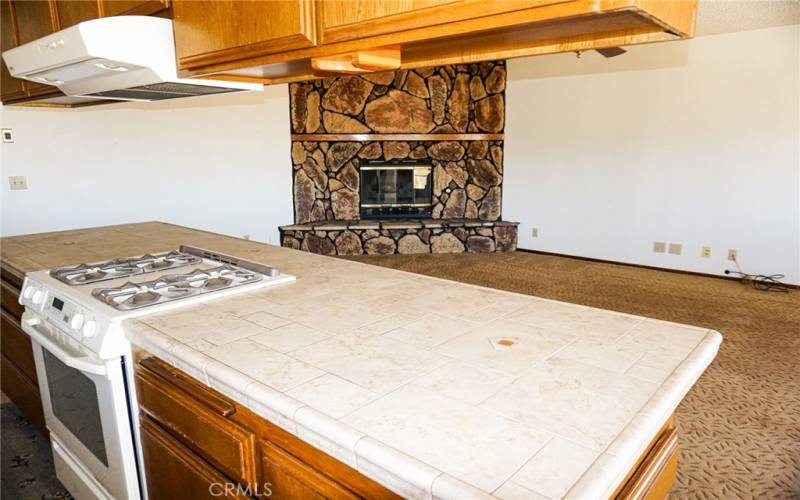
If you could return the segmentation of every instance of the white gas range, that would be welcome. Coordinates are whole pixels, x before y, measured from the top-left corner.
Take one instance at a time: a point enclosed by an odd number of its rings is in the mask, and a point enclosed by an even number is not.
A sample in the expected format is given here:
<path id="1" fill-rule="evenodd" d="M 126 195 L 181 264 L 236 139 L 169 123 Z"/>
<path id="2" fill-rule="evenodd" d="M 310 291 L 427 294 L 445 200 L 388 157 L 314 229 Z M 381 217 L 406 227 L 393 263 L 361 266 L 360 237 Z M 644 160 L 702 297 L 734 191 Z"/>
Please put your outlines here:
<path id="1" fill-rule="evenodd" d="M 181 246 L 178 251 L 120 259 L 26 274 L 19 301 L 25 307 L 22 322 L 23 329 L 31 337 L 46 423 L 50 433 L 57 476 L 75 498 L 136 499 L 145 497 L 136 458 L 137 415 L 132 380 L 131 349 L 122 327 L 124 320 L 266 287 L 292 282 L 295 278 L 269 266 L 189 246 Z"/>

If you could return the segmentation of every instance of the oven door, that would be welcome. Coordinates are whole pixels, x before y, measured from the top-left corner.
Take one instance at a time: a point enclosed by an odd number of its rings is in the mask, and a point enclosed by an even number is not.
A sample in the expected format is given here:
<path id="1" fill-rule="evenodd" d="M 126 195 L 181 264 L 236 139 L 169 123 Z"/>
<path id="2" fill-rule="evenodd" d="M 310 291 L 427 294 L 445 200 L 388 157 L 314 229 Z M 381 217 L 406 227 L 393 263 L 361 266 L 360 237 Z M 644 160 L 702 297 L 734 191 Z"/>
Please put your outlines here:
<path id="1" fill-rule="evenodd" d="M 23 329 L 31 337 L 46 423 L 55 440 L 72 458 L 72 483 L 76 476 L 82 478 L 89 489 L 100 492 L 99 498 L 106 496 L 117 499 L 139 498 L 139 489 L 125 384 L 122 358 L 102 360 L 48 322 L 26 312 L 22 320 Z"/>

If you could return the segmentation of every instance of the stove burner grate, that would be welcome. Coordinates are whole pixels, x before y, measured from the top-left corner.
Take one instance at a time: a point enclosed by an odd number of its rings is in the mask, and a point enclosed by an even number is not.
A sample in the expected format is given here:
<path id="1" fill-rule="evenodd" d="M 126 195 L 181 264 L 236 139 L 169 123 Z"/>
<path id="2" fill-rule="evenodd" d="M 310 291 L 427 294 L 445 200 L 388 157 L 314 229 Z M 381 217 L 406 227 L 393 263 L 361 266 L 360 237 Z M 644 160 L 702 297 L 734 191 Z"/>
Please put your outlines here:
<path id="1" fill-rule="evenodd" d="M 139 257 L 116 259 L 94 264 L 81 264 L 77 266 L 54 269 L 50 271 L 50 275 L 61 282 L 74 286 L 88 284 L 108 280 L 126 277 L 202 263 L 202 258 L 185 252 L 171 251 L 154 255 L 148 254 Z"/>

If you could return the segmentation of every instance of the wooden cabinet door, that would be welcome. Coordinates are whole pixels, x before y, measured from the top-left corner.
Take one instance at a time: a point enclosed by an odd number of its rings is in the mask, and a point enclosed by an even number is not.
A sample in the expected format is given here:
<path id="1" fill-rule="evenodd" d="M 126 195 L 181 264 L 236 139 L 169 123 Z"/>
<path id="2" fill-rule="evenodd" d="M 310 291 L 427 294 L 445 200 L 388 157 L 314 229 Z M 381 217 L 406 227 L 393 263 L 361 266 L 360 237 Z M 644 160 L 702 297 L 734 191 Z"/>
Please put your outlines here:
<path id="1" fill-rule="evenodd" d="M 227 498 L 247 498 L 230 480 L 172 437 L 143 413 L 140 417 L 140 436 L 148 495 L 151 500 L 198 499 Z"/>
<path id="2" fill-rule="evenodd" d="M 265 440 L 261 445 L 262 457 L 262 467 L 265 484 L 269 485 L 271 492 L 271 498 L 278 499 L 318 500 L 331 498 L 340 499 L 354 499 L 361 498 L 348 489 L 324 475 L 271 442 Z"/>
<path id="3" fill-rule="evenodd" d="M 123 15 L 152 15 L 167 9 L 170 6 L 168 0 L 100 0 L 101 14 L 105 17 Z"/>
<path id="4" fill-rule="evenodd" d="M 279 53 L 315 45 L 315 28 L 313 20 L 313 0 L 274 0 L 270 1 L 246 0 L 232 2 L 175 0 L 173 4 L 173 14 L 176 54 L 180 69 L 196 68 L 212 64 L 220 64 L 267 54 Z"/>
<path id="5" fill-rule="evenodd" d="M 64 29 L 84 21 L 94 19 L 100 17 L 99 6 L 97 2 L 93 0 L 57 0 L 55 3 L 57 13 L 58 29 Z"/>
<path id="6" fill-rule="evenodd" d="M 2 37 L 0 41 L 3 50 L 15 47 L 17 43 L 16 27 L 13 18 L 13 4 L 8 0 L 2 0 L 0 15 L 0 34 Z M 4 62 L 0 63 L 0 100 L 5 101 L 25 97 L 26 91 L 24 80 L 18 79 L 12 77 Z"/>
<path id="7" fill-rule="evenodd" d="M 332 43 L 400 32 L 497 14 L 527 9 L 558 2 L 558 0 L 317 0 L 317 20 L 320 43 Z"/>
<path id="8" fill-rule="evenodd" d="M 27 43 L 50 34 L 56 30 L 56 26 L 52 17 L 49 2 L 42 0 L 24 1 L 26 0 L 17 0 L 13 2 L 13 6 L 18 34 L 18 41 L 20 45 Z M 57 88 L 49 85 L 26 81 L 25 85 L 27 90 L 27 95 L 38 95 L 58 92 Z"/>

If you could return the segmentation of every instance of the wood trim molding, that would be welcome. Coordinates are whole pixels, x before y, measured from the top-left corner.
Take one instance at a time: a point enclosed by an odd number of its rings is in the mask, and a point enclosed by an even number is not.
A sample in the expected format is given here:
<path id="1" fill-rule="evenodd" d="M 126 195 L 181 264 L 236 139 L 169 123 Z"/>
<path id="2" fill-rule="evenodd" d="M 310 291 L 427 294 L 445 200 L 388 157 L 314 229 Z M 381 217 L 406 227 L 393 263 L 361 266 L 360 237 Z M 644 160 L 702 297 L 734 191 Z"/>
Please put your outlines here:
<path id="1" fill-rule="evenodd" d="M 292 134 L 291 141 L 309 141 L 330 142 L 334 141 L 357 142 L 388 141 L 504 141 L 504 133 L 469 133 L 459 134 L 454 134 Z"/>

